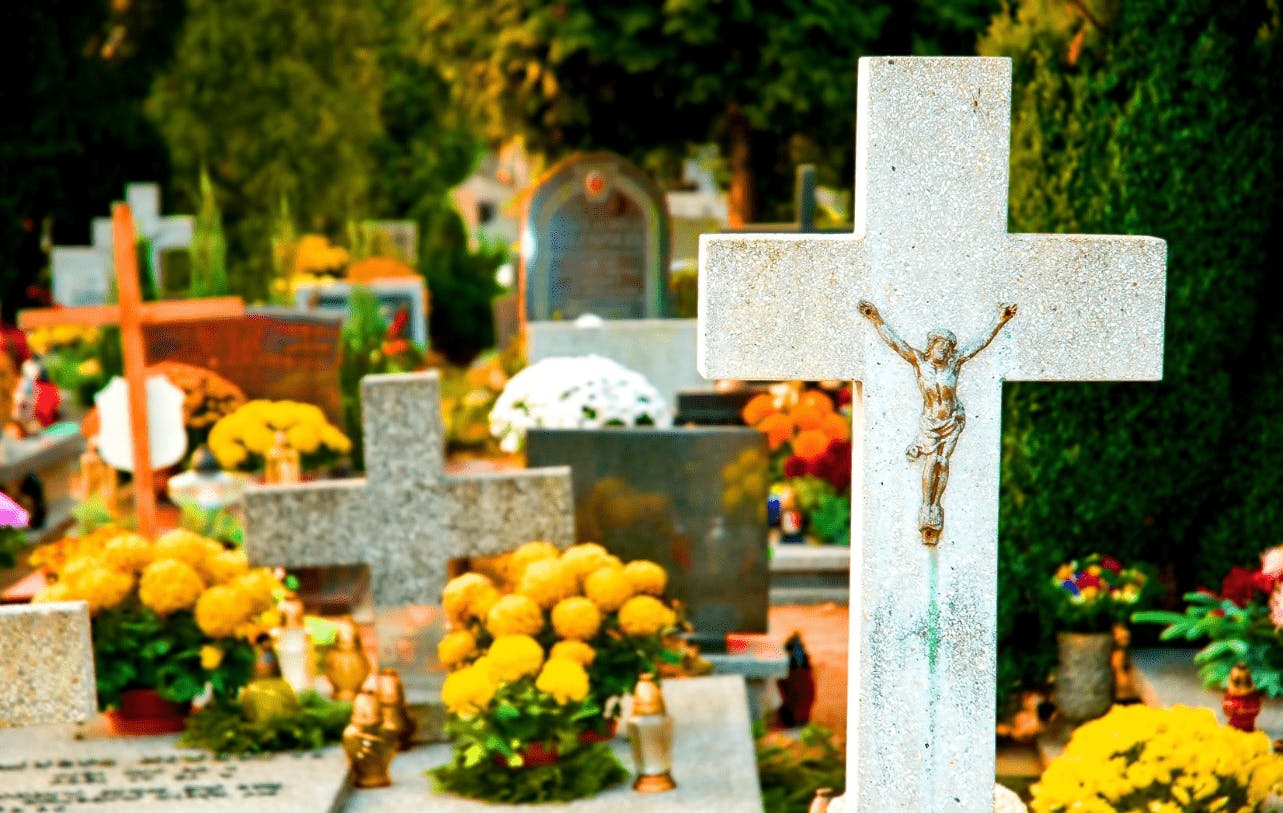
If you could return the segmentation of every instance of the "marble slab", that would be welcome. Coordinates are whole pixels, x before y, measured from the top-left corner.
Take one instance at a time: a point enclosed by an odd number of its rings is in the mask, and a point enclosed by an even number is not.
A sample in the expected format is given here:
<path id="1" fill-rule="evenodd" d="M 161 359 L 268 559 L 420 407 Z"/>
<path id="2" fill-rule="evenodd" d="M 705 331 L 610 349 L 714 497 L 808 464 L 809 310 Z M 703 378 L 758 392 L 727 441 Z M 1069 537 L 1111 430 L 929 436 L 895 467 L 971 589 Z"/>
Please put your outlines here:
<path id="1" fill-rule="evenodd" d="M 47 604 L 0 606 L 0 729 L 9 726 L 26 726 L 52 722 L 76 722 L 94 716 L 96 709 L 94 664 L 87 604 L 83 602 L 62 602 Z"/>

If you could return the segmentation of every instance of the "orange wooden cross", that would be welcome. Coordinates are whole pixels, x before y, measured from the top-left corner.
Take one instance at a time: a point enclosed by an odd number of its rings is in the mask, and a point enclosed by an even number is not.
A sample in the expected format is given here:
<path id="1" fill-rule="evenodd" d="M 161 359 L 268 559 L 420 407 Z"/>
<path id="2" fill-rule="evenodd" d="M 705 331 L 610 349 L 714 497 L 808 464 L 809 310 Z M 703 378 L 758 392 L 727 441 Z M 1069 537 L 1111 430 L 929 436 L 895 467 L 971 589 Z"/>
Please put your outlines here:
<path id="1" fill-rule="evenodd" d="M 134 492 L 140 532 L 151 539 L 156 535 L 156 510 L 148 426 L 145 375 L 146 364 L 142 325 L 241 316 L 244 312 L 244 302 L 236 297 L 165 301 L 143 304 L 141 297 L 134 240 L 135 230 L 131 212 L 127 204 L 115 203 L 112 209 L 114 271 L 116 279 L 118 303 L 113 305 L 25 310 L 18 314 L 18 325 L 24 329 L 70 324 L 103 326 L 119 323 L 130 412 L 130 424 L 134 463 Z"/>

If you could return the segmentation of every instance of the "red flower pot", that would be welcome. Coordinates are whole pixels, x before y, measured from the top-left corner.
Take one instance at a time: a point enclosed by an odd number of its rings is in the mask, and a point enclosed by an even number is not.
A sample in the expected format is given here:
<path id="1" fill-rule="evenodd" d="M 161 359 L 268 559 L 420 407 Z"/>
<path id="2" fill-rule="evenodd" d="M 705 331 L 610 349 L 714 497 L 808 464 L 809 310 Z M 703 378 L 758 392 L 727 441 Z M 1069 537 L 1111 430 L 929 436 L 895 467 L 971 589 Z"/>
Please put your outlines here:
<path id="1" fill-rule="evenodd" d="M 603 733 L 596 730 L 587 730 L 580 733 L 578 739 L 581 744 L 593 744 L 606 742 L 614 738 L 617 732 L 618 726 L 618 719 L 605 720 L 605 729 Z"/>
<path id="2" fill-rule="evenodd" d="M 555 748 L 546 747 L 542 743 L 536 742 L 529 744 L 519 752 L 522 759 L 522 765 L 514 766 L 509 763 L 508 759 L 500 755 L 494 757 L 496 763 L 511 768 L 519 770 L 529 768 L 543 767 L 555 764 L 559 761 L 559 755 Z"/>
<path id="3" fill-rule="evenodd" d="M 187 717 L 190 713 L 190 703 L 177 703 L 165 700 L 153 689 L 123 690 L 120 699 L 120 708 L 105 713 L 111 732 L 123 736 L 140 736 L 179 733 L 184 730 Z"/>

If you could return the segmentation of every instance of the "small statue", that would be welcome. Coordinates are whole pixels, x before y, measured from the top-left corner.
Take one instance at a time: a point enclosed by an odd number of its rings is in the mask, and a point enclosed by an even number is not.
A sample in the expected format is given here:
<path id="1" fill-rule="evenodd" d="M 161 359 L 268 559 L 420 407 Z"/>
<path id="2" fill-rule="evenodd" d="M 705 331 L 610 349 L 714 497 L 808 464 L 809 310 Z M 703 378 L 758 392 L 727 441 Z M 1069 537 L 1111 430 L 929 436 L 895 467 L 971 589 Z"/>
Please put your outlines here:
<path id="1" fill-rule="evenodd" d="M 264 481 L 268 484 L 293 484 L 301 481 L 301 466 L 299 452 L 290 445 L 286 432 L 278 429 L 275 434 L 273 447 L 269 450 L 265 464 Z"/>
<path id="2" fill-rule="evenodd" d="M 265 722 L 294 714 L 298 708 L 297 696 L 292 686 L 282 678 L 279 663 L 275 654 L 267 644 L 265 635 L 260 644 L 254 668 L 254 678 L 242 689 L 240 697 L 243 715 L 250 722 Z"/>
<path id="3" fill-rule="evenodd" d="M 21 366 L 21 377 L 14 387 L 11 420 L 23 437 L 37 434 L 57 420 L 61 397 L 59 390 L 48 378 L 44 367 L 33 357 L 23 362 Z"/>
<path id="4" fill-rule="evenodd" d="M 342 736 L 342 746 L 347 756 L 353 772 L 353 782 L 357 788 L 371 788 L 386 787 L 392 784 L 388 769 L 397 749 L 395 739 L 383 728 L 380 702 L 374 694 L 362 692 L 355 697 L 351 719 Z"/>
<path id="5" fill-rule="evenodd" d="M 392 668 L 383 668 L 379 674 L 376 682 L 377 696 L 381 706 L 382 722 L 383 728 L 397 743 L 399 750 L 407 750 L 412 747 L 417 725 L 416 721 L 409 715 L 402 682 L 396 670 Z"/>
<path id="6" fill-rule="evenodd" d="M 1222 708 L 1228 719 L 1228 725 L 1246 732 L 1255 731 L 1255 721 L 1262 708 L 1261 692 L 1255 687 L 1251 672 L 1245 662 L 1239 662 L 1232 668 L 1228 678 L 1227 687 L 1222 704 Z"/>
<path id="7" fill-rule="evenodd" d="M 860 313 L 874 325 L 880 338 L 914 368 L 923 403 L 919 424 L 919 435 L 905 452 L 909 461 L 924 460 L 921 507 L 919 513 L 919 528 L 925 544 L 937 545 L 943 526 L 942 497 L 948 482 L 950 458 L 965 426 L 966 418 L 965 408 L 957 397 L 958 377 L 962 366 L 986 348 L 1006 323 L 1016 316 L 1017 305 L 1000 303 L 994 323 L 986 335 L 959 349 L 955 334 L 947 330 L 934 330 L 927 335 L 926 350 L 915 349 L 898 336 L 885 322 L 876 307 L 864 299 L 857 306 Z"/>
<path id="8" fill-rule="evenodd" d="M 363 650 L 358 629 L 351 617 L 347 616 L 338 622 L 337 640 L 334 646 L 326 655 L 324 661 L 324 674 L 333 687 L 333 699 L 341 701 L 349 701 L 356 697 L 357 693 L 371 670 L 370 662 Z"/>
<path id="9" fill-rule="evenodd" d="M 1133 704 L 1141 702 L 1140 694 L 1135 682 L 1130 651 L 1131 636 L 1130 629 L 1124 624 L 1118 623 L 1113 626 L 1114 648 L 1110 657 L 1111 668 L 1114 674 L 1115 694 L 1115 704 Z"/>

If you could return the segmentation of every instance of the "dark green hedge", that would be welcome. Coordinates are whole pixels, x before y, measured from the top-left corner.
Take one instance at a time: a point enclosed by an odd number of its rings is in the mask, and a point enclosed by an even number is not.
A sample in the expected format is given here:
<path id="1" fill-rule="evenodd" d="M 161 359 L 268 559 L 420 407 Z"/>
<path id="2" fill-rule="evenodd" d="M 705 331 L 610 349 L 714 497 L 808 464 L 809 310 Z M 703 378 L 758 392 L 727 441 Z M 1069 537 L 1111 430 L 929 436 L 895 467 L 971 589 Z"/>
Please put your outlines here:
<path id="1" fill-rule="evenodd" d="M 996 19 L 980 50 L 1014 57 L 1011 229 L 1020 231 L 1150 234 L 1168 240 L 1168 291 L 1164 382 L 1157 384 L 1013 384 L 1006 387 L 1000 577 L 1001 690 L 1043 678 L 1051 662 L 1051 615 L 1036 592 L 1056 562 L 1094 550 L 1166 565 L 1177 589 L 1216 584 L 1231 564 L 1253 562 L 1258 550 L 1281 541 L 1283 471 L 1271 463 L 1283 453 L 1282 317 L 1273 290 L 1281 259 L 1268 242 L 1277 225 L 1281 198 L 1277 140 L 1280 73 L 1277 6 L 1268 0 L 1137 0 L 1077 3 L 1022 0 Z"/>

